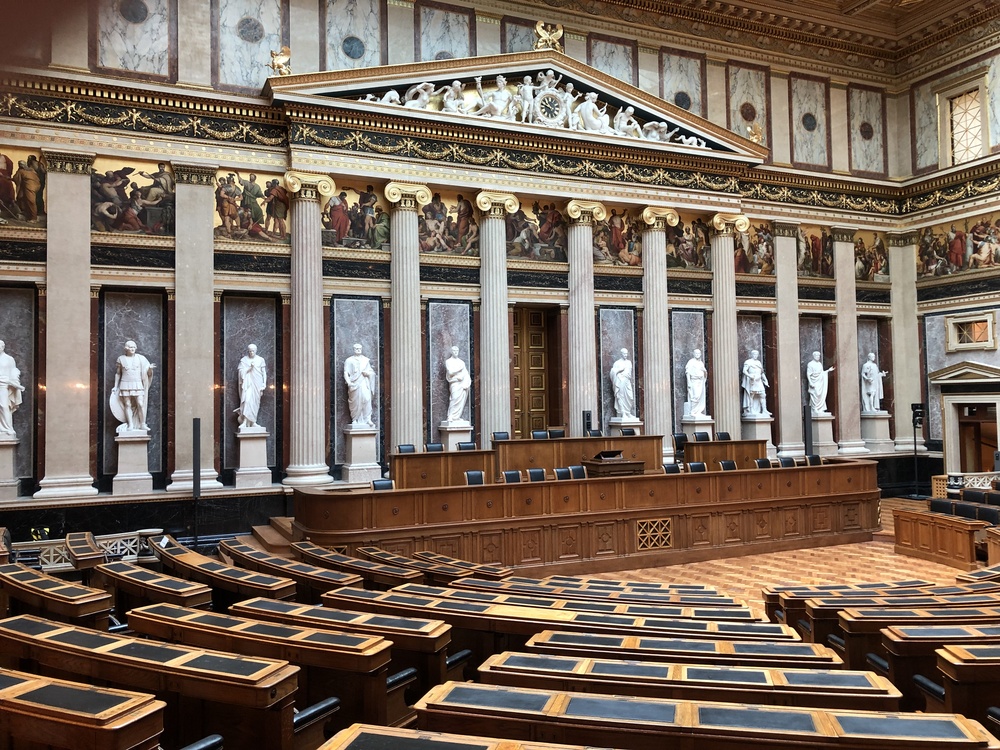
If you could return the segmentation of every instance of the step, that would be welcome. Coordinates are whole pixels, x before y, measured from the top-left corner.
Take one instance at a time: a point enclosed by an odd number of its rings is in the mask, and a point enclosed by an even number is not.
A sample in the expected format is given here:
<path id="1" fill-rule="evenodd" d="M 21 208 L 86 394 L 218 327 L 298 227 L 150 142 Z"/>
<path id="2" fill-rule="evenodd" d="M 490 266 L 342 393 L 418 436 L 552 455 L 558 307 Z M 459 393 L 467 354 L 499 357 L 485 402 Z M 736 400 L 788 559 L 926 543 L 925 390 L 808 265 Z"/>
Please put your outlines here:
<path id="1" fill-rule="evenodd" d="M 254 540 L 254 546 L 261 547 L 270 553 L 282 555 L 290 555 L 290 540 L 286 538 L 276 529 L 270 525 L 252 526 Z"/>
<path id="2" fill-rule="evenodd" d="M 289 544 L 294 540 L 292 525 L 295 517 L 271 517 L 269 520 L 269 524 L 283 536 L 287 540 Z"/>

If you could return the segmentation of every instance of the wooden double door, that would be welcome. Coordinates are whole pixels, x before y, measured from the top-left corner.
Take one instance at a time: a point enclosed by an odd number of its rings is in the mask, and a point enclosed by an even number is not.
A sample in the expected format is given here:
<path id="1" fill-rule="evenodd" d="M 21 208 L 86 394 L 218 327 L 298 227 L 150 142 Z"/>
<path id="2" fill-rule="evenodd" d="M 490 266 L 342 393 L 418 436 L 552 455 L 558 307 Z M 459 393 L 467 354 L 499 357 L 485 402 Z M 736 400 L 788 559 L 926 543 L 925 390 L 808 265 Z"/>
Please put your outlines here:
<path id="1" fill-rule="evenodd" d="M 565 414 L 568 403 L 566 388 L 566 358 L 563 343 L 565 339 L 565 317 L 558 307 L 519 306 L 512 307 L 511 330 L 511 379 L 513 438 L 531 438 L 532 431 L 566 426 Z"/>

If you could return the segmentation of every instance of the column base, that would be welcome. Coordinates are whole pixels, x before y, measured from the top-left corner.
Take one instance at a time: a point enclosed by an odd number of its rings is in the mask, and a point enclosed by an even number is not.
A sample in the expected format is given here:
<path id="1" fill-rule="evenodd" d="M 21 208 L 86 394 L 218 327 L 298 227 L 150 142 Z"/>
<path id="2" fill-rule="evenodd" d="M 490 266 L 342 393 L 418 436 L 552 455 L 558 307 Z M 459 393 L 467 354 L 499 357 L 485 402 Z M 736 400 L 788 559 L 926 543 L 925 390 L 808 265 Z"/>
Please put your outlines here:
<path id="1" fill-rule="evenodd" d="M 381 467 L 377 461 L 377 444 L 376 440 L 378 432 L 377 428 L 361 427 L 352 426 L 343 429 L 346 440 L 346 462 L 342 468 L 342 480 L 350 483 L 367 482 L 381 477 Z"/>
<path id="2" fill-rule="evenodd" d="M 776 456 L 779 458 L 786 457 L 791 457 L 793 458 L 805 456 L 805 443 L 793 442 L 788 443 L 779 443 Z"/>
<path id="3" fill-rule="evenodd" d="M 895 449 L 895 444 L 890 436 L 889 425 L 891 416 L 887 411 L 868 414 L 863 412 L 860 417 L 861 421 L 861 435 L 866 447 L 870 452 L 879 453 L 892 453 Z"/>
<path id="4" fill-rule="evenodd" d="M 269 434 L 266 430 L 237 432 L 236 436 L 239 446 L 240 462 L 239 467 L 235 473 L 235 487 L 239 489 L 260 487 L 272 484 L 272 473 L 267 464 L 267 439 Z"/>
<path id="5" fill-rule="evenodd" d="M 14 461 L 16 448 L 20 441 L 16 439 L 0 439 L 0 500 L 12 500 L 18 497 L 19 480 L 16 474 Z"/>
<path id="6" fill-rule="evenodd" d="M 312 486 L 328 484 L 334 482 L 329 473 L 329 467 L 325 464 L 314 464 L 312 465 L 290 465 L 285 469 L 286 475 L 281 484 L 287 486 Z"/>
<path id="7" fill-rule="evenodd" d="M 691 443 L 695 441 L 694 432 L 708 432 L 711 439 L 714 435 L 715 420 L 708 415 L 694 417 L 690 416 L 683 417 L 681 421 L 683 431 Z"/>
<path id="8" fill-rule="evenodd" d="M 40 489 L 33 495 L 33 499 L 54 499 L 98 495 L 98 489 L 93 486 L 93 479 L 89 474 L 52 477 L 45 477 L 40 482 Z"/>
<path id="9" fill-rule="evenodd" d="M 146 431 L 123 431 L 115 439 L 118 455 L 118 471 L 113 479 L 113 495 L 146 494 L 152 492 L 152 477 L 148 469 L 148 454 L 147 449 L 150 438 Z"/>
<path id="10" fill-rule="evenodd" d="M 916 450 L 917 454 L 929 452 L 921 437 L 915 441 L 912 435 L 908 437 L 901 437 L 897 436 L 894 441 L 895 452 L 899 452 L 914 453 L 914 444 L 916 441 Z"/>
<path id="11" fill-rule="evenodd" d="M 622 429 L 633 429 L 635 435 L 640 435 L 644 426 L 643 422 L 637 418 L 626 418 L 614 417 L 609 420 L 609 430 L 613 431 L 617 430 L 620 437 Z"/>
<path id="12" fill-rule="evenodd" d="M 471 423 L 465 420 L 452 422 L 444 421 L 439 424 L 439 429 L 441 440 L 446 451 L 458 450 L 458 443 L 463 442 L 470 442 L 472 439 L 472 427 Z"/>
<path id="13" fill-rule="evenodd" d="M 772 442 L 772 428 L 773 418 L 769 416 L 764 416 L 742 416 L 742 422 L 741 435 L 743 440 L 766 440 L 766 455 L 770 458 L 776 457 L 776 449 Z"/>
<path id="14" fill-rule="evenodd" d="M 169 492 L 192 492 L 194 484 L 194 473 L 192 469 L 187 469 L 183 470 L 177 470 L 171 475 L 170 484 L 165 488 Z M 219 481 L 217 472 L 213 469 L 202 469 L 200 473 L 200 490 L 213 489 L 223 489 L 223 484 Z"/>
<path id="15" fill-rule="evenodd" d="M 833 428 L 834 416 L 830 414 L 818 415 L 813 414 L 811 418 L 812 422 L 812 443 L 814 453 L 821 456 L 833 456 L 837 455 L 838 447 L 837 443 L 833 441 Z"/>

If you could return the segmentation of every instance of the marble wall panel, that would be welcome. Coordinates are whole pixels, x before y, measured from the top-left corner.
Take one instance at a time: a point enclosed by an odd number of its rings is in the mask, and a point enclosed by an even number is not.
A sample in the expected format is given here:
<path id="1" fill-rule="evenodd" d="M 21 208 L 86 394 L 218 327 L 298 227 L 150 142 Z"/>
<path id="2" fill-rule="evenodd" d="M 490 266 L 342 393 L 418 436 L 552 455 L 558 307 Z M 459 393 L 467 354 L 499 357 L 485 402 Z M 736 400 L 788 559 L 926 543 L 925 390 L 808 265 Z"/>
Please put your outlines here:
<path id="1" fill-rule="evenodd" d="M 555 203 L 549 203 L 535 199 L 521 197 L 521 205 L 517 211 L 506 216 L 507 257 L 520 259 L 567 262 L 567 224 L 564 216 Z"/>
<path id="2" fill-rule="evenodd" d="M 769 146 L 769 90 L 768 86 L 769 74 L 766 69 L 728 64 L 728 115 L 729 129 L 743 136 L 747 135 L 747 127 L 756 122 L 760 123 L 763 133 L 763 146 Z"/>
<path id="3" fill-rule="evenodd" d="M 792 134 L 792 161 L 797 165 L 807 165 L 811 167 L 830 168 L 829 119 L 829 93 L 827 81 L 793 75 L 789 79 L 789 94 L 791 110 L 790 119 L 790 130 Z"/>
<path id="4" fill-rule="evenodd" d="M 763 330 L 763 321 L 760 315 L 741 314 L 737 316 L 737 339 L 738 355 L 741 371 L 725 377 L 734 377 L 738 382 L 741 378 L 742 364 L 749 356 L 752 350 L 757 350 L 760 354 L 761 361 L 767 364 L 765 360 L 768 354 L 765 346 Z"/>
<path id="5" fill-rule="evenodd" d="M 989 87 L 987 95 L 989 134 L 989 142 L 994 153 L 1000 148 L 1000 56 L 994 56 L 990 61 L 987 76 Z"/>
<path id="6" fill-rule="evenodd" d="M 638 86 L 637 45 L 635 41 L 590 35 L 588 39 L 588 63 L 596 69 L 634 86 Z"/>
<path id="7" fill-rule="evenodd" d="M 444 363 L 451 355 L 451 346 L 459 347 L 459 357 L 464 360 L 473 378 L 473 385 L 462 417 L 472 422 L 474 417 L 473 403 L 478 396 L 471 328 L 471 304 L 429 301 L 427 307 L 427 362 L 428 372 L 426 380 L 429 386 L 428 413 L 430 442 L 442 442 L 439 426 L 446 418 L 450 401 L 450 388 L 446 378 Z"/>
<path id="8" fill-rule="evenodd" d="M 419 245 L 422 253 L 474 256 L 479 257 L 479 227 L 475 209 L 470 199 L 471 193 L 447 193 L 442 197 L 442 193 L 434 193 L 431 202 L 422 208 L 418 218 Z"/>
<path id="9" fill-rule="evenodd" d="M 610 213 L 604 220 L 595 221 L 593 232 L 593 261 L 595 265 L 618 266 L 642 266 L 642 234 L 646 224 L 642 222 L 638 212 L 629 213 L 629 207 L 605 205 Z"/>
<path id="10" fill-rule="evenodd" d="M 887 152 L 885 126 L 885 95 L 883 91 L 851 86 L 848 91 L 850 163 L 851 171 L 878 176 L 885 176 L 887 169 Z"/>
<path id="11" fill-rule="evenodd" d="M 502 53 L 509 53 L 529 51 L 533 50 L 537 38 L 534 29 L 534 23 L 511 18 L 503 18 L 501 22 Z"/>
<path id="12" fill-rule="evenodd" d="M 381 190 L 372 185 L 366 185 L 364 189 L 344 186 L 335 196 L 331 196 L 322 207 L 323 245 L 329 247 L 389 249 L 391 213 L 389 204 L 384 200 Z"/>
<path id="13" fill-rule="evenodd" d="M 269 467 L 276 464 L 276 444 L 279 427 L 277 416 L 278 403 L 276 386 L 281 369 L 280 350 L 277 337 L 277 300 L 265 297 L 242 297 L 227 295 L 223 298 L 222 323 L 222 369 L 221 382 L 223 390 L 222 420 L 223 424 L 222 465 L 225 469 L 239 468 L 239 447 L 237 439 L 238 425 L 235 412 L 240 404 L 238 365 L 249 344 L 256 344 L 258 357 L 264 357 L 267 370 L 267 390 L 262 396 L 257 423 L 267 429 L 267 460 Z"/>
<path id="14" fill-rule="evenodd" d="M 163 456 L 166 421 L 166 403 L 164 397 L 165 379 L 170 376 L 165 367 L 163 296 L 161 294 L 108 291 L 104 294 L 101 307 L 102 329 L 102 359 L 100 369 L 98 405 L 101 412 L 103 461 L 101 467 L 104 474 L 113 476 L 117 471 L 117 448 L 114 440 L 119 423 L 112 414 L 108 402 L 115 379 L 117 358 L 124 353 L 124 342 L 131 340 L 137 344 L 137 353 L 142 354 L 154 367 L 147 403 L 147 422 L 149 429 L 148 459 L 149 471 L 153 473 L 164 471 Z"/>
<path id="15" fill-rule="evenodd" d="M 949 275 L 966 271 L 995 268 L 1000 266 L 1000 212 L 992 212 L 925 227 L 920 233 L 917 251 L 918 276 L 928 278 Z"/>
<path id="16" fill-rule="evenodd" d="M 353 354 L 353 347 L 356 342 L 363 346 L 362 353 L 369 358 L 376 377 L 376 392 L 373 396 L 372 420 L 381 432 L 383 413 L 382 405 L 385 391 L 384 360 L 382 353 L 382 302 L 380 298 L 335 297 L 331 300 L 330 353 L 330 383 L 331 425 L 330 429 L 331 449 L 331 464 L 343 464 L 346 459 L 345 452 L 346 448 L 343 431 L 351 422 L 346 385 L 343 376 L 344 361 Z"/>
<path id="17" fill-rule="evenodd" d="M 911 92 L 912 111 L 913 159 L 913 170 L 917 172 L 937 167 L 939 160 L 939 139 L 937 101 L 933 88 L 938 81 L 935 80 L 913 88 Z"/>
<path id="18" fill-rule="evenodd" d="M 5 344 L 5 352 L 13 358 L 20 373 L 20 381 L 25 390 L 21 392 L 22 403 L 12 415 L 13 426 L 20 442 L 15 451 L 14 468 L 16 476 L 24 478 L 33 476 L 35 420 L 35 397 L 38 375 L 36 368 L 36 303 L 34 290 L 21 288 L 0 288 L 0 338 Z"/>
<path id="19" fill-rule="evenodd" d="M 325 70 L 335 70 L 375 66 L 385 63 L 387 58 L 383 43 L 383 29 L 386 16 L 385 0 L 325 0 L 323 18 L 325 34 Z"/>
<path id="20" fill-rule="evenodd" d="M 415 27 L 418 37 L 419 61 L 424 61 L 471 57 L 476 55 L 474 13 L 460 7 L 423 2 L 414 4 L 416 19 Z"/>
<path id="21" fill-rule="evenodd" d="M 857 325 L 858 355 L 860 365 L 867 361 L 867 355 L 873 352 L 876 356 L 876 362 L 880 361 L 878 330 L 877 320 L 869 318 L 859 318 Z"/>
<path id="22" fill-rule="evenodd" d="M 663 49 L 660 54 L 660 62 L 661 98 L 695 114 L 703 117 L 706 116 L 705 83 L 706 70 L 704 56 L 680 54 Z"/>
<path id="23" fill-rule="evenodd" d="M 224 87 L 232 87 L 259 92 L 268 76 L 275 72 L 267 66 L 271 61 L 270 52 L 280 50 L 287 35 L 283 28 L 284 0 L 217 0 L 215 21 L 217 32 L 215 37 L 214 64 L 217 76 L 216 83 Z M 292 71 L 296 70 L 292 59 Z"/>
<path id="24" fill-rule="evenodd" d="M 797 272 L 799 277 L 811 277 L 834 278 L 833 249 L 833 237 L 831 227 L 811 225 L 800 225 L 797 241 L 797 259 L 798 267 Z"/>
<path id="25" fill-rule="evenodd" d="M 172 14 L 176 14 L 176 4 L 168 0 L 99 0 L 95 5 L 96 20 L 95 61 L 97 66 L 106 69 L 168 78 L 170 72 L 170 59 L 173 36 L 171 32 Z"/>
<path id="26" fill-rule="evenodd" d="M 799 341 L 801 381 L 804 389 L 809 384 L 805 376 L 806 365 L 812 358 L 812 352 L 817 351 L 822 353 L 824 349 L 823 327 L 821 318 L 799 317 Z M 788 394 L 782 401 L 787 401 Z M 827 363 L 827 367 L 835 363 Z M 804 403 L 804 391 L 802 397 Z"/>
<path id="27" fill-rule="evenodd" d="M 595 416 L 594 422 L 608 435 L 609 420 L 616 416 L 613 390 L 610 378 L 610 371 L 615 362 L 621 358 L 621 349 L 628 349 L 628 357 L 633 363 L 633 380 L 637 412 L 640 406 L 639 383 L 640 364 L 636 360 L 636 323 L 635 310 L 631 308 L 602 307 L 598 313 L 600 373 L 600 403 L 601 413 L 599 419 Z"/>
<path id="28" fill-rule="evenodd" d="M 174 235 L 176 221 L 175 204 L 175 180 L 171 166 L 167 161 L 122 161 L 116 159 L 96 158 L 91 179 L 91 227 L 92 231 L 144 235 Z"/>
<path id="29" fill-rule="evenodd" d="M 706 319 L 703 311 L 673 309 L 671 313 L 671 341 L 673 384 L 673 410 L 675 431 L 680 431 L 687 391 L 685 367 L 695 349 L 702 350 L 704 361 L 711 367 L 706 342 Z M 707 382 L 708 414 L 712 413 L 712 385 L 715 374 L 710 368 Z"/>
<path id="30" fill-rule="evenodd" d="M 45 227 L 47 222 L 47 207 L 45 186 L 47 177 L 40 150 L 28 150 L 0 143 L 0 218 L 10 226 Z"/>

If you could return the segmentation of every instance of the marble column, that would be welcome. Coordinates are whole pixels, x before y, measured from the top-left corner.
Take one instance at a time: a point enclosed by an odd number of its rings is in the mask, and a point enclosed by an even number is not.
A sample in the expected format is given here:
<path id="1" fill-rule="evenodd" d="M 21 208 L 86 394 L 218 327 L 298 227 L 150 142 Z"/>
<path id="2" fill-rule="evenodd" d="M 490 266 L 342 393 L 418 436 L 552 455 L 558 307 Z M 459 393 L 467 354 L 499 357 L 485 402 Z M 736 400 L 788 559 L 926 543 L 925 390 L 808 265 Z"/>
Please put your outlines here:
<path id="1" fill-rule="evenodd" d="M 777 411 L 779 435 L 777 454 L 780 458 L 801 456 L 805 453 L 802 404 L 803 398 L 799 329 L 797 254 L 798 225 L 776 223 L 774 227 L 776 288 L 776 318 L 777 358 L 775 364 L 776 382 L 772 384 L 772 393 L 769 399 L 772 412 Z"/>
<path id="2" fill-rule="evenodd" d="M 735 232 L 746 232 L 750 226 L 748 218 L 741 214 L 719 214 L 714 215 L 712 223 L 714 230 L 711 240 L 713 310 L 712 321 L 712 349 L 713 357 L 711 374 L 713 399 L 712 408 L 716 423 L 716 431 L 726 431 L 733 435 L 742 435 L 741 411 L 740 366 L 738 347 L 734 251 L 735 247 Z"/>
<path id="3" fill-rule="evenodd" d="M 90 173 L 94 155 L 43 150 L 43 157 L 48 173 L 46 190 L 47 206 L 58 206 L 58 221 L 50 221 L 46 234 L 46 291 L 48 299 L 45 333 L 45 375 L 37 384 L 45 389 L 44 411 L 49 417 L 45 433 L 44 473 L 36 498 L 55 498 L 97 494 L 91 473 L 92 422 L 97 421 L 91 407 L 91 391 L 97 384 L 91 381 L 91 344 L 93 333 L 91 325 L 90 246 Z M 96 399 L 98 404 L 106 404 L 108 398 L 103 394 Z"/>
<path id="4" fill-rule="evenodd" d="M 835 288 L 837 312 L 835 324 L 837 352 L 836 359 L 837 370 L 833 374 L 837 391 L 837 415 L 839 430 L 839 454 L 845 455 L 870 453 L 861 434 L 859 375 L 860 369 L 858 350 L 856 285 L 854 239 L 856 228 L 833 227 Z"/>
<path id="5" fill-rule="evenodd" d="M 643 258 L 643 375 L 645 399 L 644 410 L 646 434 L 664 436 L 662 454 L 665 462 L 673 461 L 672 421 L 671 354 L 669 333 L 669 315 L 666 258 L 666 227 L 679 224 L 679 216 L 673 209 L 647 206 L 641 214 L 646 226 L 642 235 Z"/>
<path id="6" fill-rule="evenodd" d="M 289 424 L 290 428 L 289 463 L 283 483 L 292 486 L 318 485 L 333 482 L 326 461 L 327 450 L 326 427 L 328 415 L 325 370 L 328 346 L 324 336 L 324 312 L 320 196 L 333 195 L 335 184 L 326 176 L 287 172 L 284 177 L 285 186 L 292 197 L 290 224 L 291 238 L 291 336 L 290 355 L 291 363 Z"/>
<path id="7" fill-rule="evenodd" d="M 419 240 L 418 231 L 418 210 L 431 201 L 432 193 L 426 186 L 391 182 L 385 186 L 384 196 L 393 206 L 391 218 L 390 243 L 392 256 L 391 271 L 390 349 L 391 353 L 390 392 L 390 428 L 389 445 L 405 444 L 422 445 L 424 441 L 423 403 L 424 383 L 422 356 Z"/>
<path id="8" fill-rule="evenodd" d="M 890 281 L 891 287 L 891 332 L 893 371 L 890 375 L 893 382 L 895 450 L 913 453 L 914 447 L 914 430 L 912 426 L 910 404 L 922 402 L 920 351 L 920 337 L 918 321 L 916 289 L 917 270 L 916 259 L 917 233 L 888 233 Z M 916 433 L 917 451 L 926 451 L 922 431 L 918 429 Z"/>
<path id="9" fill-rule="evenodd" d="M 568 437 L 583 437 L 582 411 L 589 410 L 597 424 L 599 415 L 598 404 L 597 360 L 593 260 L 593 221 L 606 219 L 607 211 L 602 203 L 586 200 L 571 200 L 567 205 L 566 213 L 570 218 L 568 233 L 569 287 L 568 350 L 568 372 L 569 412 L 566 417 Z"/>
<path id="10" fill-rule="evenodd" d="M 490 448 L 493 431 L 512 431 L 510 358 L 507 299 L 506 234 L 506 215 L 517 211 L 520 204 L 516 197 L 507 193 L 483 191 L 476 196 L 476 204 L 483 212 L 480 222 L 480 323 L 479 327 L 481 430 L 483 448 Z"/>
<path id="11" fill-rule="evenodd" d="M 201 417 L 200 480 L 202 489 L 222 488 L 214 462 L 217 437 L 215 433 L 215 331 L 214 264 L 214 234 L 213 227 L 215 176 L 217 170 L 212 167 L 176 163 L 172 164 L 176 182 L 176 215 L 184 218 L 176 224 L 175 253 L 175 334 L 173 339 L 175 391 L 174 404 L 174 469 L 167 490 L 189 492 L 193 489 L 194 464 L 192 429 L 193 418 Z"/>

